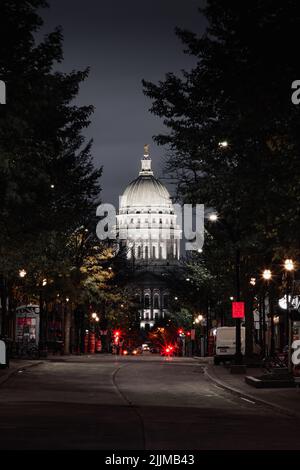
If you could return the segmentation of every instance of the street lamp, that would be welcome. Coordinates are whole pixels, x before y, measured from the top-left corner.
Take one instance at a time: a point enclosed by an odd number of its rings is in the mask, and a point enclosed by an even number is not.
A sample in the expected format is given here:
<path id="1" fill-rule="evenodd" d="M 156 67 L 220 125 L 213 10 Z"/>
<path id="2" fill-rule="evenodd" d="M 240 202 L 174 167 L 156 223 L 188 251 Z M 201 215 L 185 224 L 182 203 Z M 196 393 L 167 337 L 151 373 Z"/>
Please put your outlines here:
<path id="1" fill-rule="evenodd" d="M 234 361 L 236 366 L 242 366 L 243 358 L 241 350 L 241 321 L 240 317 L 235 319 L 236 327 L 236 332 L 235 336 L 236 350 L 235 357 Z M 240 274 L 240 268 L 241 260 L 240 249 L 237 245 L 235 248 L 235 267 L 236 289 L 236 301 L 240 303 L 241 297 Z M 209 216 L 209 220 L 212 222 L 216 222 L 220 219 L 217 213 L 211 213 Z M 227 140 L 219 143 L 220 148 L 227 148 L 228 144 Z M 230 236 L 231 240 L 236 244 L 236 240 L 233 240 L 232 236 Z M 223 221 L 222 225 L 226 228 L 226 227 Z"/>
<path id="2" fill-rule="evenodd" d="M 268 281 L 271 280 L 272 276 L 272 274 L 270 270 L 269 269 L 265 269 L 263 272 L 262 276 L 264 280 Z"/>
<path id="3" fill-rule="evenodd" d="M 262 340 L 262 346 L 263 356 L 265 356 L 266 350 L 266 314 L 265 309 L 266 295 L 266 291 L 265 287 L 263 292 L 262 315 L 263 315 L 262 322 L 262 334 L 261 338 Z M 267 288 L 267 292 L 269 292 L 269 282 L 272 278 L 272 273 L 270 269 L 265 269 L 262 274 L 264 281 L 266 281 Z M 273 356 L 274 350 L 274 332 L 273 317 L 271 313 L 271 353 Z M 269 310 L 270 308 L 270 301 L 269 303 Z"/>
<path id="4" fill-rule="evenodd" d="M 208 219 L 212 222 L 216 222 L 218 219 L 218 214 L 216 213 L 211 213 L 208 218 L 210 218 Z"/>
<path id="5" fill-rule="evenodd" d="M 199 314 L 195 319 L 195 323 L 199 324 L 200 323 L 203 321 L 204 317 L 202 314 Z"/>
<path id="6" fill-rule="evenodd" d="M 27 274 L 27 273 L 25 269 L 21 269 L 20 271 L 19 269 L 19 276 L 20 278 L 24 278 Z"/>
<path id="7" fill-rule="evenodd" d="M 219 147 L 223 149 L 228 147 L 229 143 L 228 145 L 228 141 L 225 140 L 218 143 Z"/>
<path id="8" fill-rule="evenodd" d="M 95 313 L 91 313 L 93 314 L 91 315 L 93 319 L 96 319 L 97 317 L 97 313 L 93 312 Z"/>
<path id="9" fill-rule="evenodd" d="M 289 294 L 290 288 L 290 278 L 289 274 L 293 276 L 293 272 L 295 269 L 295 262 L 291 259 L 286 259 L 284 262 L 284 268 L 286 272 L 286 302 L 287 308 L 286 312 L 285 331 L 285 336 L 287 341 L 288 347 L 288 367 L 290 371 L 292 370 L 291 355 L 292 332 L 291 309 L 292 291 L 290 296 Z"/>
<path id="10" fill-rule="evenodd" d="M 295 267 L 294 263 L 292 259 L 286 259 L 284 263 L 284 267 L 286 271 L 290 271 L 289 272 L 294 270 L 295 268 Z"/>

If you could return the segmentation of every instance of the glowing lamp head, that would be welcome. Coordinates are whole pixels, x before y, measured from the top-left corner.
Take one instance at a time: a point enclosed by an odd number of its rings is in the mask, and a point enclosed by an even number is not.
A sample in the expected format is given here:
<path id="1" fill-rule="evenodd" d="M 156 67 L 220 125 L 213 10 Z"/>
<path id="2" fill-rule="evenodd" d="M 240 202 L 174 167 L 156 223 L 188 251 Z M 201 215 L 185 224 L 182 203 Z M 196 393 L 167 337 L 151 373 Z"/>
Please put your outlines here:
<path id="1" fill-rule="evenodd" d="M 212 222 L 216 222 L 218 219 L 218 215 L 215 213 L 213 213 L 209 215 L 209 220 Z"/>
<path id="2" fill-rule="evenodd" d="M 286 271 L 293 271 L 295 268 L 294 261 L 291 259 L 286 259 L 284 263 L 284 267 Z"/>
<path id="3" fill-rule="evenodd" d="M 219 147 L 223 149 L 228 147 L 228 141 L 225 140 L 218 143 Z"/>
<path id="4" fill-rule="evenodd" d="M 272 278 L 272 274 L 270 270 L 269 269 L 265 269 L 267 270 L 264 270 L 262 275 L 263 279 L 268 281 L 269 280 Z"/>
<path id="5" fill-rule="evenodd" d="M 91 315 L 93 319 L 96 319 L 97 318 L 97 314 L 94 312 L 95 313 L 91 313 L 93 314 Z"/>
<path id="6" fill-rule="evenodd" d="M 25 269 L 21 269 L 20 271 L 19 269 L 19 277 L 24 278 L 27 274 L 26 270 Z"/>

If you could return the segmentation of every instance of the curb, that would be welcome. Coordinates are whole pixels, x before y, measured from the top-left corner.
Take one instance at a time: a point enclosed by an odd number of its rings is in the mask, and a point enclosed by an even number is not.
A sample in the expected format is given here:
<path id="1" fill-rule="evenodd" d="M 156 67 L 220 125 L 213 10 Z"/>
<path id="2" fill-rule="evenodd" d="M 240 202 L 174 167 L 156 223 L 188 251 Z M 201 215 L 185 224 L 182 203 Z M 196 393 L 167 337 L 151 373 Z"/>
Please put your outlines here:
<path id="1" fill-rule="evenodd" d="M 281 406 L 271 402 L 267 401 L 245 392 L 228 385 L 223 382 L 219 379 L 213 376 L 209 372 L 207 367 L 204 372 L 208 379 L 223 389 L 227 391 L 236 396 L 250 400 L 258 404 L 268 408 L 276 411 L 287 416 L 296 418 L 300 418 L 300 413 Z"/>
<path id="2" fill-rule="evenodd" d="M 20 370 L 25 370 L 29 368 L 37 366 L 43 363 L 43 361 L 36 361 L 38 362 L 28 364 L 21 366 L 9 371 L 8 372 L 4 377 L 0 378 L 0 386 L 10 379 L 13 375 L 17 374 Z"/>

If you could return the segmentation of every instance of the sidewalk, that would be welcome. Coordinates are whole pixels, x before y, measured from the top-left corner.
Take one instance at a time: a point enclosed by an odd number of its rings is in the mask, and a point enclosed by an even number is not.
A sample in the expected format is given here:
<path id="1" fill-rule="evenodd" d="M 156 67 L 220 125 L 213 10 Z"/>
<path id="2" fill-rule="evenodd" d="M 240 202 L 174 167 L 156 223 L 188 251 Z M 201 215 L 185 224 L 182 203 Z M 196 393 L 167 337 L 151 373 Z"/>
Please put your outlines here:
<path id="1" fill-rule="evenodd" d="M 36 366 L 42 363 L 42 361 L 38 360 L 27 360 L 19 359 L 17 360 L 12 360 L 11 359 L 9 368 L 1 369 L 0 370 L 0 386 L 4 383 L 13 375 L 18 373 L 18 372 L 28 368 Z"/>
<path id="2" fill-rule="evenodd" d="M 231 374 L 230 369 L 220 365 L 216 366 L 210 363 L 206 366 L 205 375 L 217 385 L 229 391 L 234 394 L 278 411 L 288 415 L 300 418 L 300 388 L 257 389 L 245 383 L 245 376 L 247 375 L 254 376 L 262 374 L 262 369 L 248 368 L 247 373 L 241 375 Z"/>

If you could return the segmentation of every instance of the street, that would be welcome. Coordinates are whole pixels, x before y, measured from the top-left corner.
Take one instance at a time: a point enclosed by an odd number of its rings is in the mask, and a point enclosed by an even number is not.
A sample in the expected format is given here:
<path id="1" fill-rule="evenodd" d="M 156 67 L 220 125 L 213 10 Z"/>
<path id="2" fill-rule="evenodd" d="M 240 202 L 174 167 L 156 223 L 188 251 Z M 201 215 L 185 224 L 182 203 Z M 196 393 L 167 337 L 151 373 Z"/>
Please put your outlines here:
<path id="1" fill-rule="evenodd" d="M 0 449 L 64 449 L 145 450 L 264 449 L 300 449 L 299 432 L 299 420 L 273 411 L 235 396 L 212 383 L 204 374 L 205 365 L 192 358 L 164 358 L 154 355 L 131 357 L 103 355 L 57 357 L 15 374 L 0 386 Z"/>

